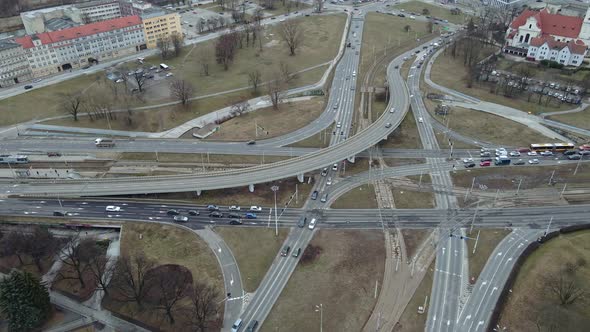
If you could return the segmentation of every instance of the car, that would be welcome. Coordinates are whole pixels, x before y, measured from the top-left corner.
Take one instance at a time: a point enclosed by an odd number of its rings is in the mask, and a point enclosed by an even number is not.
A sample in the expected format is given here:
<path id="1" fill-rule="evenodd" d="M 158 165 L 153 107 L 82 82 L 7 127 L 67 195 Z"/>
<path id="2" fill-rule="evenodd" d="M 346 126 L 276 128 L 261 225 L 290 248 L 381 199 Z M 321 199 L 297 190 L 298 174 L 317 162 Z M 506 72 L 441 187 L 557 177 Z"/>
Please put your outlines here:
<path id="1" fill-rule="evenodd" d="M 106 207 L 106 211 L 111 212 L 118 212 L 122 209 L 118 206 L 110 205 Z"/>
<path id="2" fill-rule="evenodd" d="M 542 156 L 552 156 L 553 154 L 553 152 L 551 151 L 543 151 L 539 154 Z"/>
<path id="3" fill-rule="evenodd" d="M 526 155 L 531 156 L 537 156 L 537 152 L 533 151 L 530 151 L 526 153 L 528 154 Z"/>
<path id="4" fill-rule="evenodd" d="M 237 332 L 240 328 L 242 326 L 243 322 L 241 318 L 240 318 L 235 321 L 231 328 L 231 332 Z"/>
<path id="5" fill-rule="evenodd" d="M 481 158 L 480 161 L 480 162 L 484 162 L 489 161 L 489 162 L 493 161 L 493 159 L 489 157 L 485 158 Z"/>
<path id="6" fill-rule="evenodd" d="M 92 66 L 89 65 L 86 65 L 82 67 L 83 70 L 88 69 Z"/>
<path id="7" fill-rule="evenodd" d="M 421 117 L 419 117 L 418 120 L 419 123 L 423 123 L 423 118 Z"/>
<path id="8" fill-rule="evenodd" d="M 355 91 L 355 87 L 354 86 L 350 88 L 350 90 Z"/>
<path id="9" fill-rule="evenodd" d="M 245 332 L 254 332 L 259 324 L 257 320 L 253 320 L 250 324 L 246 329 Z M 308 14 L 307 16 L 309 16 Z"/>
<path id="10" fill-rule="evenodd" d="M 331 185 L 332 183 L 332 178 L 330 177 L 328 177 L 326 184 L 327 185 Z"/>
<path id="11" fill-rule="evenodd" d="M 124 82 L 124 79 L 122 78 L 120 78 L 116 80 L 115 83 L 120 83 Z"/>
<path id="12" fill-rule="evenodd" d="M 394 68 L 394 69 L 398 69 L 399 67 L 399 65 L 395 65 Z"/>
<path id="13" fill-rule="evenodd" d="M 241 220 L 237 219 L 231 219 L 229 223 L 231 225 L 241 225 L 244 223 Z"/>
<path id="14" fill-rule="evenodd" d="M 186 222 L 188 221 L 188 217 L 187 216 L 177 215 L 175 216 L 174 216 L 173 220 L 179 222 Z"/>
<path id="15" fill-rule="evenodd" d="M 207 210 L 210 211 L 219 211 L 219 207 L 217 205 L 213 205 L 211 204 L 207 206 Z"/>
<path id="16" fill-rule="evenodd" d="M 296 258 L 300 255 L 301 252 L 301 248 L 296 249 L 298 250 L 294 250 L 292 256 Z"/>
<path id="17" fill-rule="evenodd" d="M 314 190 L 311 196 L 311 200 L 316 200 L 318 196 L 319 193 L 316 189 L 315 192 Z"/>
<path id="18" fill-rule="evenodd" d="M 576 150 L 567 150 L 562 153 L 565 155 L 572 155 L 576 154 Z"/>
<path id="19" fill-rule="evenodd" d="M 159 73 L 163 70 L 159 68 L 154 71 L 157 73 Z"/>
<path id="20" fill-rule="evenodd" d="M 488 151 L 480 153 L 480 157 L 490 157 L 491 155 L 492 154 Z"/>
<path id="21" fill-rule="evenodd" d="M 569 160 L 579 160 L 583 157 L 581 155 L 575 154 L 573 155 L 568 155 L 567 158 Z"/>
<path id="22" fill-rule="evenodd" d="M 326 176 L 328 172 L 328 169 L 327 168 L 323 168 L 322 173 L 321 171 L 321 176 Z"/>
<path id="23" fill-rule="evenodd" d="M 578 152 L 580 155 L 590 155 L 590 150 L 582 150 Z"/>
<path id="24" fill-rule="evenodd" d="M 392 124 L 390 123 L 386 123 L 385 128 L 391 128 L 392 126 Z"/>
<path id="25" fill-rule="evenodd" d="M 66 216 L 67 214 L 67 212 L 65 211 L 54 211 L 53 214 L 53 216 Z"/>
<path id="26" fill-rule="evenodd" d="M 528 148 L 522 147 L 524 148 L 519 148 L 516 150 L 522 153 L 528 152 L 532 151 Z"/>
<path id="27" fill-rule="evenodd" d="M 467 168 L 471 168 L 475 167 L 476 164 L 473 162 L 468 163 L 464 164 L 464 167 Z"/>
<path id="28" fill-rule="evenodd" d="M 26 90 L 31 89 L 34 87 L 31 85 L 25 85 L 24 88 Z"/>
<path id="29" fill-rule="evenodd" d="M 464 158 L 463 161 L 463 163 L 469 163 L 474 161 L 474 159 L 472 158 Z"/>
<path id="30" fill-rule="evenodd" d="M 233 205 L 229 207 L 229 210 L 232 211 L 239 211 L 242 209 L 240 208 L 242 207 Z"/>
<path id="31" fill-rule="evenodd" d="M 155 66 L 152 66 L 148 69 L 151 70 L 156 70 L 158 67 L 154 65 Z"/>
<path id="32" fill-rule="evenodd" d="M 309 223 L 308 227 L 311 231 L 312 230 L 315 228 L 316 224 L 316 219 L 314 218 L 313 217 Z"/>
<path id="33" fill-rule="evenodd" d="M 61 157 L 62 155 L 61 153 L 57 152 L 47 152 L 47 156 L 50 157 Z"/>
<path id="34" fill-rule="evenodd" d="M 200 212 L 196 210 L 190 210 L 189 209 L 188 214 L 192 216 L 196 216 L 200 215 Z"/>
<path id="35" fill-rule="evenodd" d="M 228 218 L 236 218 L 238 219 L 242 217 L 237 213 L 233 212 L 232 212 L 231 211 L 228 215 Z"/>
<path id="36" fill-rule="evenodd" d="M 223 214 L 222 213 L 217 211 L 212 211 L 214 212 L 209 213 L 209 217 L 218 218 L 222 218 L 223 216 Z"/>
<path id="37" fill-rule="evenodd" d="M 152 74 L 150 74 L 144 77 L 148 78 L 146 79 L 153 79 L 155 76 Z"/>
<path id="38" fill-rule="evenodd" d="M 307 218 L 304 216 L 303 216 L 299 218 L 297 225 L 299 228 L 303 228 L 305 226 Z"/>
<path id="39" fill-rule="evenodd" d="M 328 193 L 324 194 L 320 200 L 323 204 L 324 203 L 327 201 L 328 194 L 326 194 Z"/>
<path id="40" fill-rule="evenodd" d="M 284 247 L 281 252 L 280 255 L 284 257 L 288 256 L 290 249 L 290 245 L 289 247 L 288 245 Z"/>
<path id="41" fill-rule="evenodd" d="M 518 151 L 512 151 L 508 154 L 513 157 L 519 156 L 522 154 Z"/>
<path id="42" fill-rule="evenodd" d="M 252 145 L 256 144 L 256 141 L 255 140 L 251 140 L 247 142 L 247 145 Z"/>
<path id="43" fill-rule="evenodd" d="M 487 161 L 481 161 L 480 164 L 481 167 L 486 167 L 491 165 L 491 161 L 485 160 Z"/>
<path id="44" fill-rule="evenodd" d="M 516 165 L 523 165 L 526 163 L 521 159 L 520 159 L 512 164 Z"/>
<path id="45" fill-rule="evenodd" d="M 271 16 L 271 20 L 275 20 L 277 18 L 273 16 L 272 18 Z"/>
<path id="46" fill-rule="evenodd" d="M 249 212 L 247 213 L 243 216 L 247 219 L 257 219 L 257 215 L 255 213 Z"/>
<path id="47" fill-rule="evenodd" d="M 341 128 L 341 122 L 337 122 L 337 123 L 336 127 L 339 128 Z"/>
<path id="48" fill-rule="evenodd" d="M 251 206 L 249 210 L 249 211 L 254 212 L 260 212 L 264 209 L 262 207 L 258 206 Z"/>
<path id="49" fill-rule="evenodd" d="M 395 111 L 394 107 L 393 109 L 392 107 L 389 112 L 390 113 L 394 113 Z"/>
<path id="50" fill-rule="evenodd" d="M 538 164 L 541 162 L 537 159 L 531 159 L 527 161 L 529 162 L 527 163 L 532 164 Z"/>
<path id="51" fill-rule="evenodd" d="M 179 215 L 179 211 L 175 209 L 170 209 L 167 211 L 167 215 Z"/>
<path id="52" fill-rule="evenodd" d="M 168 73 L 164 76 L 166 77 L 170 77 L 174 76 L 173 73 Z"/>
<path id="53" fill-rule="evenodd" d="M 338 169 L 338 164 L 336 163 L 334 163 L 332 167 L 333 172 L 334 171 L 337 171 Z"/>

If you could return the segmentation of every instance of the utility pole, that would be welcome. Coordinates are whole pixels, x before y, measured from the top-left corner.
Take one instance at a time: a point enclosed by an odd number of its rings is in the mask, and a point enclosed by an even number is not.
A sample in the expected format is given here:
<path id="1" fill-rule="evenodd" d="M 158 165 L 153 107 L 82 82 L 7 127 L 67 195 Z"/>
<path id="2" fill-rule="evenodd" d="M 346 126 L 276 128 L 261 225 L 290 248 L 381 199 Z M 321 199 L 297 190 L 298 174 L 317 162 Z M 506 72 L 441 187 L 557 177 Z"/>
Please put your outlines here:
<path id="1" fill-rule="evenodd" d="M 568 183 L 564 184 L 563 188 L 560 194 L 560 200 L 563 196 L 564 192 L 566 189 L 567 184 Z"/>
<path id="2" fill-rule="evenodd" d="M 522 177 L 519 181 L 519 182 L 516 194 L 517 196 L 519 194 L 520 186 L 521 188 L 522 179 Z"/>
<path id="3" fill-rule="evenodd" d="M 271 191 L 272 190 L 274 194 L 274 198 L 275 220 L 275 235 L 278 236 L 278 225 L 277 208 L 276 193 L 279 189 L 279 187 L 275 185 L 271 187 Z"/>
<path id="4" fill-rule="evenodd" d="M 576 175 L 581 162 L 584 156 L 585 155 L 581 155 L 581 157 L 578 161 L 575 169 L 573 175 Z"/>
<path id="5" fill-rule="evenodd" d="M 554 169 L 549 180 L 548 184 L 550 185 L 552 184 L 552 180 L 554 176 L 555 172 L 555 171 Z"/>
<path id="6" fill-rule="evenodd" d="M 473 216 L 472 222 L 469 234 L 471 235 L 474 225 L 474 221 L 475 221 L 479 206 L 479 202 L 478 200 L 475 212 Z"/>
<path id="7" fill-rule="evenodd" d="M 320 332 L 323 332 L 323 304 L 319 303 L 321 304 L 315 306 L 316 308 L 315 312 L 320 312 Z"/>
<path id="8" fill-rule="evenodd" d="M 553 218 L 553 216 L 551 217 L 546 230 L 544 234 L 544 236 L 548 234 Z"/>
<path id="9" fill-rule="evenodd" d="M 482 230 L 478 230 L 478 232 L 475 244 L 474 243 L 473 254 L 475 254 L 479 238 L 480 234 L 480 231 Z"/>
<path id="10" fill-rule="evenodd" d="M 495 207 L 496 206 L 496 202 L 499 194 L 500 189 L 497 189 L 496 196 L 495 194 L 494 202 L 493 206 Z"/>

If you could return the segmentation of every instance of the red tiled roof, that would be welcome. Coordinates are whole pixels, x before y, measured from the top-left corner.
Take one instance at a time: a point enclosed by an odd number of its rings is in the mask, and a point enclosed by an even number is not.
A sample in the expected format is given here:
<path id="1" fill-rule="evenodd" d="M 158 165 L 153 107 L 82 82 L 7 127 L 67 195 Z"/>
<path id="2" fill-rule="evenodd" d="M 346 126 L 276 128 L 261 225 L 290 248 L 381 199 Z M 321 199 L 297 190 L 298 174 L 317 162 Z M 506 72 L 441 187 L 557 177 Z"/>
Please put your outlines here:
<path id="1" fill-rule="evenodd" d="M 550 49 L 555 49 L 560 50 L 566 47 L 568 47 L 571 53 L 578 54 L 584 54 L 586 47 L 581 41 L 577 41 L 572 43 L 561 42 L 556 40 L 551 36 L 544 36 L 540 37 L 536 37 L 531 39 L 530 45 L 535 47 L 539 47 L 546 43 Z"/>
<path id="2" fill-rule="evenodd" d="M 572 16 L 568 16 L 556 14 L 552 14 L 546 9 L 538 11 L 527 10 L 523 11 L 520 15 L 513 20 L 510 26 L 511 28 L 516 29 L 525 24 L 528 18 L 533 16 L 537 22 L 537 27 L 541 29 L 542 34 L 561 36 L 571 38 L 578 38 L 583 22 L 583 18 Z"/>
<path id="3" fill-rule="evenodd" d="M 31 48 L 34 46 L 32 41 L 33 37 L 39 38 L 44 45 L 66 40 L 70 40 L 103 32 L 106 32 L 131 26 L 140 25 L 142 22 L 139 16 L 135 15 L 97 22 L 57 31 L 40 33 L 32 36 L 28 35 L 14 40 L 23 46 L 23 48 Z"/>

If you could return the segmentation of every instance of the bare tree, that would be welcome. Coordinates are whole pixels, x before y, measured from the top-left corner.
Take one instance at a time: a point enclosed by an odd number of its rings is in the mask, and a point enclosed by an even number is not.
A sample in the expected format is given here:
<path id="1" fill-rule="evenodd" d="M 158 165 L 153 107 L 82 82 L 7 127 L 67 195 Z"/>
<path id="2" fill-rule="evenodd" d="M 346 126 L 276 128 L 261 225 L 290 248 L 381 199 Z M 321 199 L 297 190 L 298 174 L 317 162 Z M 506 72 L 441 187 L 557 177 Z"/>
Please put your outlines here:
<path id="1" fill-rule="evenodd" d="M 213 286 L 198 282 L 193 285 L 190 295 L 191 304 L 188 308 L 187 312 L 190 319 L 188 322 L 190 330 L 204 332 L 213 328 L 212 323 L 219 310 L 219 292 Z"/>
<path id="2" fill-rule="evenodd" d="M 264 11 L 260 8 L 256 8 L 253 14 L 252 19 L 254 22 L 259 24 L 263 18 L 264 17 L 263 12 Z"/>
<path id="3" fill-rule="evenodd" d="M 146 296 L 152 286 L 148 272 L 154 267 L 154 262 L 141 254 L 138 254 L 132 257 L 126 256 L 121 257 L 117 263 L 112 284 L 113 289 L 116 289 L 117 293 L 117 298 L 127 302 L 135 302 L 141 307 Z"/>
<path id="4" fill-rule="evenodd" d="M 410 30 L 411 32 L 411 26 L 409 25 L 405 25 L 403 29 L 404 29 L 405 32 L 409 33 Z"/>
<path id="5" fill-rule="evenodd" d="M 59 273 L 57 277 L 63 280 L 71 279 L 78 280 L 82 288 L 86 288 L 86 284 L 84 280 L 84 273 L 88 270 L 90 262 L 101 254 L 101 249 L 97 244 L 95 239 L 89 238 L 80 239 L 78 235 L 75 235 L 58 256 L 63 264 L 70 268 L 66 270 L 62 269 Z"/>
<path id="6" fill-rule="evenodd" d="M 275 73 L 274 79 L 267 83 L 268 92 L 270 99 L 272 105 L 275 110 L 279 110 L 279 106 L 282 102 L 284 98 L 284 83 L 279 73 Z"/>
<path id="7" fill-rule="evenodd" d="M 18 259 L 21 266 L 25 264 L 23 257 L 29 252 L 29 243 L 28 239 L 25 234 L 19 231 L 10 232 L 4 235 L 0 241 L 0 256 L 10 256 L 15 255 Z"/>
<path id="8" fill-rule="evenodd" d="M 279 69 L 282 76 L 283 81 L 287 83 L 289 83 L 295 76 L 291 71 L 289 65 L 286 63 L 281 61 L 279 64 Z"/>
<path id="9" fill-rule="evenodd" d="M 116 261 L 109 261 L 109 257 L 105 254 L 101 254 L 92 259 L 88 265 L 88 270 L 92 274 L 93 280 L 97 286 L 97 290 L 102 290 L 108 297 L 110 286 L 116 266 Z"/>
<path id="10" fill-rule="evenodd" d="M 545 282 L 546 286 L 551 293 L 557 296 L 561 305 L 568 305 L 573 303 L 584 296 L 586 291 L 580 283 L 576 280 L 575 271 L 572 273 L 568 273 L 566 268 L 562 268 L 559 272 L 554 273 L 547 276 Z"/>
<path id="11" fill-rule="evenodd" d="M 34 226 L 33 231 L 29 238 L 28 252 L 32 258 L 33 261 L 39 272 L 42 272 L 43 268 L 41 263 L 43 259 L 54 256 L 58 249 L 58 241 L 48 229 L 43 227 L 38 226 Z"/>
<path id="12" fill-rule="evenodd" d="M 427 30 L 429 33 L 433 33 L 434 29 L 434 26 L 432 21 L 430 20 L 428 20 L 426 24 L 427 26 Z"/>
<path id="13" fill-rule="evenodd" d="M 154 289 L 157 293 L 156 298 L 157 304 L 155 309 L 163 310 L 170 324 L 175 324 L 174 314 L 174 310 L 179 301 L 188 294 L 189 288 L 192 283 L 192 275 L 186 268 L 178 265 L 163 265 L 165 266 L 160 266 L 150 272 L 153 276 L 151 278 L 154 285 Z"/>
<path id="14" fill-rule="evenodd" d="M 171 96 L 179 100 L 182 105 L 186 105 L 194 94 L 195 90 L 192 84 L 185 80 L 176 79 L 171 82 L 170 87 L 170 92 Z"/>
<path id="15" fill-rule="evenodd" d="M 222 64 L 226 71 L 229 67 L 229 66 L 233 60 L 235 55 L 237 42 L 238 40 L 237 32 L 233 31 L 222 35 L 218 38 L 215 48 L 215 52 L 217 63 Z"/>
<path id="16" fill-rule="evenodd" d="M 157 42 L 157 46 L 160 52 L 161 57 L 162 59 L 166 59 L 170 57 L 172 53 L 171 47 L 172 48 L 173 47 L 171 41 L 169 37 L 163 37 L 165 38 L 160 38 Z"/>
<path id="17" fill-rule="evenodd" d="M 249 82 L 252 86 L 253 92 L 256 93 L 258 89 L 258 87 L 261 82 L 262 78 L 261 74 L 259 70 L 253 70 L 248 73 L 249 81 Z"/>
<path id="18" fill-rule="evenodd" d="M 282 23 L 280 31 L 283 39 L 286 43 L 290 51 L 290 55 L 294 56 L 296 51 L 302 43 L 303 39 L 303 32 L 300 27 L 299 23 L 293 20 L 289 20 Z"/>
<path id="19" fill-rule="evenodd" d="M 425 15 L 425 16 L 430 14 L 430 13 L 429 9 L 425 8 L 422 9 L 422 14 Z"/>
<path id="20" fill-rule="evenodd" d="M 137 88 L 139 92 L 143 92 L 144 90 L 144 86 L 146 82 L 146 77 L 144 77 L 143 72 L 143 71 L 138 69 L 134 71 L 132 76 L 131 77 L 133 78 L 133 82 L 135 82 L 137 86 Z"/>
<path id="21" fill-rule="evenodd" d="M 74 121 L 78 121 L 78 115 L 81 111 L 85 103 L 85 99 L 81 91 L 76 92 L 65 93 L 61 95 L 63 100 L 62 105 L 66 111 L 68 113 L 72 115 L 74 119 Z"/>
<path id="22" fill-rule="evenodd" d="M 173 53 L 175 56 L 179 56 L 182 51 L 182 47 L 184 42 L 183 37 L 181 34 L 177 33 L 173 33 L 170 37 L 170 41 L 172 45 L 173 49 Z"/>
<path id="23" fill-rule="evenodd" d="M 316 11 L 316 12 L 320 13 L 322 11 L 323 7 L 323 0 L 314 0 L 314 7 Z"/>
<path id="24" fill-rule="evenodd" d="M 249 105 L 248 101 L 242 101 L 244 102 L 240 102 L 231 106 L 231 112 L 230 112 L 233 116 L 240 115 L 248 111 L 250 105 Z"/>

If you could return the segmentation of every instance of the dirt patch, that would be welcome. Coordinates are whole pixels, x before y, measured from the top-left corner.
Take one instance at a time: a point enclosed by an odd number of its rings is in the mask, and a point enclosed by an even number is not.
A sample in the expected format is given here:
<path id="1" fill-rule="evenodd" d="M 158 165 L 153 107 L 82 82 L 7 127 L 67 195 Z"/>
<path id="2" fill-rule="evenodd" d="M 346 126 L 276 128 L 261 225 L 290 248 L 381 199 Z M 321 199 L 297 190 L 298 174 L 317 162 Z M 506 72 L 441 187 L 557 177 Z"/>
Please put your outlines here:
<path id="1" fill-rule="evenodd" d="M 423 164 L 426 162 L 424 158 L 384 158 L 384 160 L 387 166 L 392 167 L 410 165 L 419 164 Z"/>
<path id="2" fill-rule="evenodd" d="M 323 249 L 312 263 L 298 265 L 260 331 L 275 331 L 279 328 L 286 331 L 317 331 L 320 324 L 320 313 L 315 311 L 315 305 L 323 305 L 323 330 L 328 331 L 360 331 L 368 318 L 376 302 L 374 296 L 376 281 L 380 286 L 384 271 L 385 251 L 383 233 L 379 231 L 362 231 L 326 230 L 320 229 L 309 244 Z"/>
<path id="3" fill-rule="evenodd" d="M 428 208 L 434 208 L 434 195 L 432 192 L 424 191 L 418 191 L 405 189 L 401 189 L 394 186 L 390 186 L 392 191 L 396 208 L 401 209 Z"/>
<path id="4" fill-rule="evenodd" d="M 288 229 L 282 228 L 278 230 L 278 236 L 275 236 L 275 228 L 266 228 L 262 229 L 258 228 L 232 227 L 216 227 L 215 230 L 224 240 L 230 248 L 238 264 L 243 285 L 244 290 L 248 292 L 254 292 L 257 288 L 262 280 L 280 249 L 289 232 Z"/>
<path id="5" fill-rule="evenodd" d="M 331 208 L 338 209 L 369 209 L 378 207 L 377 203 L 377 199 L 375 193 L 373 185 L 366 184 L 355 188 L 349 191 L 343 195 L 338 198 L 331 206 Z"/>
<path id="6" fill-rule="evenodd" d="M 326 134 L 321 132 L 320 132 L 303 140 L 287 146 L 292 147 L 301 147 L 320 148 L 324 148 L 328 146 L 329 146 L 329 140 Z"/>
<path id="7" fill-rule="evenodd" d="M 590 323 L 590 302 L 584 299 L 568 305 L 560 305 L 557 296 L 548 289 L 546 282 L 548 277 L 559 275 L 566 263 L 590 262 L 590 231 L 582 231 L 560 236 L 545 243 L 531 254 L 522 265 L 500 317 L 500 325 L 509 327 L 512 331 L 546 331 L 550 330 L 561 331 L 586 331 Z M 563 272 L 564 280 L 573 280 L 576 285 L 581 285 L 587 290 L 590 273 L 590 264 L 586 263 L 579 267 L 574 274 Z"/>
<path id="8" fill-rule="evenodd" d="M 422 314 L 418 314 L 418 306 L 425 306 L 425 300 L 430 298 L 432 284 L 433 282 L 435 262 L 433 261 L 429 267 L 424 277 L 407 306 L 393 331 L 398 332 L 421 332 L 425 330 L 426 321 L 428 312 L 426 311 Z M 426 308 L 428 309 L 427 304 L 426 302 Z"/>
<path id="9" fill-rule="evenodd" d="M 418 149 L 422 148 L 422 146 L 418 131 L 416 125 L 414 117 L 410 110 L 405 117 L 399 126 L 388 136 L 387 140 L 378 142 L 381 148 L 397 148 Z"/>
<path id="10" fill-rule="evenodd" d="M 416 253 L 418 249 L 422 244 L 425 239 L 431 234 L 432 230 L 424 229 L 402 229 L 401 231 L 404 241 L 406 247 L 406 251 L 408 259 L 412 259 Z"/>

